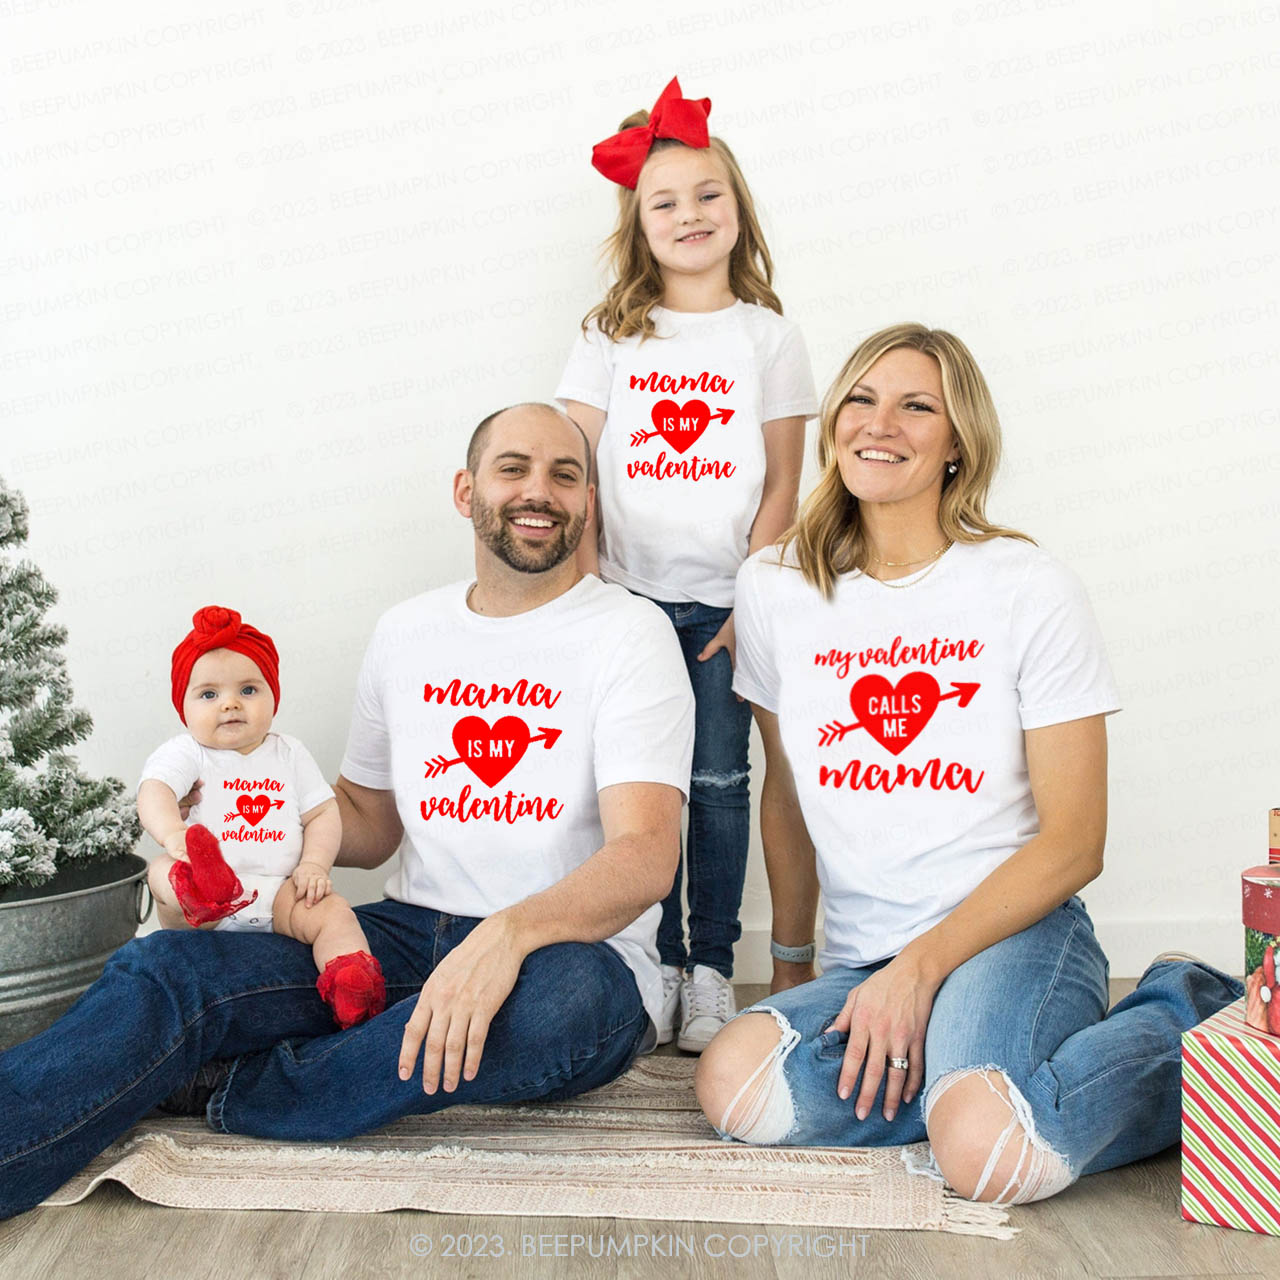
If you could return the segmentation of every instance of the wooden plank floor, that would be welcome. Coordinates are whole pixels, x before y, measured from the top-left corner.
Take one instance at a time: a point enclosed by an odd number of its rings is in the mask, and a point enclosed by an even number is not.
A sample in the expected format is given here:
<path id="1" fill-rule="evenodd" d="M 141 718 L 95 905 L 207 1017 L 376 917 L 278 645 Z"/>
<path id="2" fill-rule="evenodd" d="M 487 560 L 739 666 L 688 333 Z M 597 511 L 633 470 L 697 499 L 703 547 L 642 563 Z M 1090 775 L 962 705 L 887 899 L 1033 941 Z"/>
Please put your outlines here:
<path id="1" fill-rule="evenodd" d="M 532 1280 L 614 1277 L 629 1280 L 726 1277 L 735 1280 L 828 1280 L 838 1276 L 1004 1280 L 1010 1277 L 1273 1277 L 1280 1274 L 1280 1239 L 1184 1223 L 1179 1216 L 1179 1158 L 1176 1148 L 1144 1162 L 1087 1178 L 1051 1200 L 1010 1211 L 1021 1235 L 1009 1242 L 941 1233 L 804 1229 L 682 1222 L 678 1201 L 670 1205 L 669 1221 L 458 1216 L 403 1211 L 379 1214 L 313 1214 L 279 1211 L 238 1212 L 177 1210 L 142 1202 L 115 1184 L 106 1184 L 77 1206 L 37 1209 L 0 1225 L 0 1277 L 111 1280 L 167 1275 L 183 1280 L 232 1280 L 304 1276 L 309 1280 L 358 1280 L 362 1277 L 519 1277 Z M 741 987 L 739 1004 L 758 997 L 763 988 Z M 1112 983 L 1113 1000 L 1134 985 L 1124 981 Z"/>

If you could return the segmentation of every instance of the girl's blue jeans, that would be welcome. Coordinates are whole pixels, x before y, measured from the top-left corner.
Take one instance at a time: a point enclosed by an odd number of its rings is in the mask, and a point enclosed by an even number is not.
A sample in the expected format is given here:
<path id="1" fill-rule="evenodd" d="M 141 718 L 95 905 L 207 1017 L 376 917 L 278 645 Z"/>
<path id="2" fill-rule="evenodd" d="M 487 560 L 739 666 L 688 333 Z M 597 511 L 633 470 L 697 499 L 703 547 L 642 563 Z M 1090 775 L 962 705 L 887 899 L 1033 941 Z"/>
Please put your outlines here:
<path id="1" fill-rule="evenodd" d="M 953 1072 L 996 1068 L 1028 1104 L 1036 1135 L 1065 1161 L 1074 1177 L 1111 1168 L 1161 1151 L 1180 1139 L 1181 1034 L 1244 994 L 1241 982 L 1206 965 L 1169 961 L 1149 966 L 1135 990 L 1108 1011 L 1108 965 L 1082 900 L 1075 896 L 1034 925 L 991 946 L 955 969 L 937 991 L 926 1034 L 924 1088 L 910 1104 L 900 1105 L 892 1122 L 882 1117 L 884 1083 L 865 1121 L 855 1114 L 860 1078 L 847 1102 L 835 1092 L 848 1036 L 826 1030 L 844 1005 L 847 994 L 887 962 L 862 968 L 831 968 L 815 980 L 769 997 L 746 1012 L 772 1009 L 798 1037 L 780 1066 L 794 1111 L 794 1124 L 776 1140 L 789 1145 L 872 1146 L 913 1143 L 926 1140 L 925 1109 L 931 1090 Z"/>
<path id="2" fill-rule="evenodd" d="M 386 979 L 388 1007 L 381 1016 L 342 1032 L 316 991 L 316 970 L 308 946 L 277 934 L 162 930 L 129 942 L 110 958 L 102 975 L 50 1029 L 0 1055 L 0 1219 L 38 1204 L 212 1059 L 235 1059 L 206 1112 L 213 1129 L 279 1139 L 324 1141 L 358 1135 L 406 1115 L 436 1111 L 453 1104 L 562 1100 L 605 1083 L 627 1069 L 650 1026 L 633 977 L 620 955 L 605 943 L 560 943 L 528 955 L 515 987 L 491 1024 L 478 1075 L 452 1092 L 423 1093 L 421 1052 L 415 1073 L 402 1082 L 396 1073 L 403 1032 L 423 984 L 437 964 L 478 922 L 386 899 L 354 908 Z"/>
<path id="3" fill-rule="evenodd" d="M 748 746 L 751 715 L 749 704 L 738 700 L 732 689 L 733 667 L 726 649 L 702 663 L 696 657 L 726 622 L 732 610 L 703 604 L 654 601 L 671 619 L 681 646 L 695 698 L 695 737 L 689 797 L 688 837 L 671 891 L 663 902 L 657 942 L 661 963 L 683 969 L 701 963 L 730 978 L 733 971 L 733 947 L 742 932 L 739 919 L 749 844 Z M 688 943 L 686 947 L 681 898 L 682 880 L 688 878 Z"/>

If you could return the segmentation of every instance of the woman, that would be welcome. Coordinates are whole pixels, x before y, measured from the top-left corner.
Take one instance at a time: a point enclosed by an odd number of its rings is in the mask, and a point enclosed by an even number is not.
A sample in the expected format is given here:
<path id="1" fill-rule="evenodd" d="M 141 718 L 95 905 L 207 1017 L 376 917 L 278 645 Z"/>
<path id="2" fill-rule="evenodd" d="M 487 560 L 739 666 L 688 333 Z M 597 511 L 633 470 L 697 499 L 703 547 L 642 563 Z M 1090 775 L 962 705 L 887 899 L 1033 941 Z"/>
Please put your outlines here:
<path id="1" fill-rule="evenodd" d="M 1187 957 L 1159 956 L 1130 995 L 1108 1014 L 1108 967 L 1078 891 L 1101 872 L 1106 820 L 1106 716 L 1120 706 L 1097 627 L 1079 581 L 1022 534 L 988 523 L 984 505 L 1000 452 L 999 425 L 984 377 L 955 336 L 908 323 L 872 335 L 848 359 L 822 405 L 819 450 L 822 478 L 781 547 L 753 555 L 737 575 L 737 691 L 752 702 L 767 754 L 761 825 L 773 904 L 774 994 L 730 1023 L 712 1042 L 697 1068 L 698 1100 L 723 1134 L 756 1143 L 870 1146 L 930 1140 L 937 1169 L 962 1196 L 1011 1204 L 1048 1197 L 1081 1175 L 1144 1157 L 1178 1139 L 1181 1033 L 1242 994 L 1240 983 Z M 811 943 L 819 888 L 826 908 L 822 975 L 815 979 Z"/>

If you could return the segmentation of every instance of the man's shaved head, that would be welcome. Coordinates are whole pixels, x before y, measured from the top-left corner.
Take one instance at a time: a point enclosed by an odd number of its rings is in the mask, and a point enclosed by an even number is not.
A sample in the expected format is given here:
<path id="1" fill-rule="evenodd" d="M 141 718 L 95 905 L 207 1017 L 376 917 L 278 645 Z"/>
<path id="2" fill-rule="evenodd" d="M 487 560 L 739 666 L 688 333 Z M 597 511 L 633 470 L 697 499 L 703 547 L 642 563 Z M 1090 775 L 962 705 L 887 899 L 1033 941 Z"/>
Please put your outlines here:
<path id="1" fill-rule="evenodd" d="M 540 411 L 556 416 L 572 427 L 581 439 L 587 478 L 591 482 L 591 451 L 589 442 L 579 426 L 569 415 L 557 407 L 543 402 L 522 402 L 496 411 L 481 420 L 472 433 L 466 453 L 466 469 L 474 475 L 477 471 L 488 441 L 489 429 L 497 418 L 503 414 L 521 411 L 529 412 Z"/>
<path id="2" fill-rule="evenodd" d="M 573 555 L 581 539 L 590 507 L 590 446 L 583 432 L 570 417 L 550 404 L 532 402 L 514 405 L 489 415 L 477 425 L 469 442 L 466 471 L 460 474 L 461 492 L 477 538 L 500 562 L 522 573 L 540 573 L 554 568 Z"/>

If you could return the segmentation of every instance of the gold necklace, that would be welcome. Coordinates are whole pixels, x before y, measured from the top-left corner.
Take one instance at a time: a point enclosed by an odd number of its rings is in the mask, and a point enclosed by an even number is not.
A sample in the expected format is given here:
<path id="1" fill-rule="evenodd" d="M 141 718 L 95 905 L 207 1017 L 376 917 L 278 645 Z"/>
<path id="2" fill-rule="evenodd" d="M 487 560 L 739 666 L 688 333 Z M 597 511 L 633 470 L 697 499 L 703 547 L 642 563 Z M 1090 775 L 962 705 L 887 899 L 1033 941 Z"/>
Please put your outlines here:
<path id="1" fill-rule="evenodd" d="M 877 578 L 873 575 L 869 575 L 882 586 L 892 589 L 905 589 L 916 585 L 930 575 L 937 567 L 940 562 L 940 556 L 954 544 L 950 540 L 943 549 L 933 557 L 933 562 L 928 568 L 910 581 L 904 582 L 888 581 Z"/>
<path id="2" fill-rule="evenodd" d="M 912 565 L 923 564 L 938 558 L 952 545 L 952 541 L 948 540 L 943 546 L 930 555 L 919 560 L 907 562 L 890 562 L 873 555 L 872 560 L 887 567 L 908 567 Z"/>

